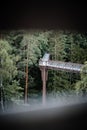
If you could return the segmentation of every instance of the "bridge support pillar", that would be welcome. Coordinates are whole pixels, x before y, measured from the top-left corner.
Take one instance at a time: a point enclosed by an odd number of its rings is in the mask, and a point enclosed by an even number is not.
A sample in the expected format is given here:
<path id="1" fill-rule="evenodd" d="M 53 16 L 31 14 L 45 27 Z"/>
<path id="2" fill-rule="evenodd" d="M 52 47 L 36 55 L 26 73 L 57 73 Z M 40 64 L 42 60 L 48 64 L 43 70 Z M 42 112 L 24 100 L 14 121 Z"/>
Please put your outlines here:
<path id="1" fill-rule="evenodd" d="M 42 82 L 43 83 L 42 90 L 42 102 L 44 106 L 46 103 L 46 83 L 48 76 L 48 71 L 46 67 L 42 67 L 40 68 L 41 72 Z"/>

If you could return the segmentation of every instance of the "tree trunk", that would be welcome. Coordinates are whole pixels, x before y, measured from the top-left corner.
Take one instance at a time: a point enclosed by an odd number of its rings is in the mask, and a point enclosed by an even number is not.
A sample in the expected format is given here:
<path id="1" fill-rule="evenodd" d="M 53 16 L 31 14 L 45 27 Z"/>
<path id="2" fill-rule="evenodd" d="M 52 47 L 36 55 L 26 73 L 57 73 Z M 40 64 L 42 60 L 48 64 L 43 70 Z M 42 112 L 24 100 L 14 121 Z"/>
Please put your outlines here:
<path id="1" fill-rule="evenodd" d="M 4 94 L 2 82 L 2 76 L 1 78 L 0 81 L 1 79 L 0 84 L 0 110 L 3 111 L 4 111 Z"/>
<path id="2" fill-rule="evenodd" d="M 28 99 L 28 62 L 27 60 L 26 69 L 26 79 L 25 92 L 25 103 L 27 103 Z"/>

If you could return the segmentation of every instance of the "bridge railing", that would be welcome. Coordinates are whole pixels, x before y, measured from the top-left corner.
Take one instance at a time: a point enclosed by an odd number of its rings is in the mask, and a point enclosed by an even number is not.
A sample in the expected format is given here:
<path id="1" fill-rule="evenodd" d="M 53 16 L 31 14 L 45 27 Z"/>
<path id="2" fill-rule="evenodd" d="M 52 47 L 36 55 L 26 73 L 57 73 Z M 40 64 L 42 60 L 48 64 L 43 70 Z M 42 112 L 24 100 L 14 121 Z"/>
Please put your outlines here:
<path id="1" fill-rule="evenodd" d="M 83 66 L 83 64 L 81 64 L 69 62 L 58 61 L 50 60 L 50 54 L 49 53 L 45 53 L 45 56 L 44 54 L 43 59 L 42 57 L 39 61 L 39 66 L 42 67 L 47 67 L 48 69 L 61 70 L 71 71 L 76 72 L 80 72 L 80 71 Z"/>

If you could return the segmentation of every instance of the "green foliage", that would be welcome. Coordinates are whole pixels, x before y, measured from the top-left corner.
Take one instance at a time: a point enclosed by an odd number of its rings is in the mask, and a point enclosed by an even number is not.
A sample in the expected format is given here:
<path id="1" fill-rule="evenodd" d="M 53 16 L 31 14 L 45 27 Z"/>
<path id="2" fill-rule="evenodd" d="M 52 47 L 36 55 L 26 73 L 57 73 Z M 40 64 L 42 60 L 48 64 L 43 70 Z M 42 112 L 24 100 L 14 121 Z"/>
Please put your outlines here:
<path id="1" fill-rule="evenodd" d="M 23 94 L 22 90 L 24 90 L 19 86 L 19 82 L 15 80 L 14 79 L 10 85 L 8 82 L 4 88 L 5 93 L 5 97 L 6 99 L 11 101 L 20 99 L 20 96 L 21 98 Z"/>
<path id="2" fill-rule="evenodd" d="M 49 46 L 53 61 L 54 60 L 58 60 L 77 63 L 84 63 L 86 61 L 87 57 L 87 36 L 83 34 L 80 34 L 76 32 L 62 31 L 53 31 L 51 34 L 50 41 L 49 39 L 50 45 L 51 46 Z M 76 81 L 77 83 L 79 79 L 80 81 L 80 76 L 79 74 L 75 74 L 70 72 L 69 73 L 63 72 L 55 72 L 51 70 L 49 77 L 50 75 L 50 77 L 47 84 L 48 88 L 49 91 L 50 89 L 56 92 L 59 91 L 57 92 L 66 91 L 71 91 L 76 90 L 75 87 L 74 88 Z M 80 89 L 79 90 L 80 92 Z"/>
<path id="3" fill-rule="evenodd" d="M 1 76 L 5 79 L 3 80 L 7 79 L 11 78 L 10 79 L 16 75 L 17 73 L 17 68 L 16 68 L 12 59 L 12 57 L 11 53 L 12 49 L 8 42 L 4 40 L 0 40 L 0 76 Z"/>
<path id="4" fill-rule="evenodd" d="M 52 59 L 57 60 L 63 60 L 65 54 L 64 50 L 66 38 L 66 36 L 63 31 L 60 31 L 56 32 L 58 31 L 53 31 L 51 34 L 51 36 L 49 40 L 49 46 L 50 50 L 49 48 L 50 52 L 51 56 L 52 54 Z"/>
<path id="5" fill-rule="evenodd" d="M 14 80 L 15 77 L 18 73 L 15 60 L 14 60 L 15 58 L 13 54 L 12 53 L 13 49 L 12 51 L 13 48 L 12 47 L 7 40 L 0 40 L 0 87 L 2 87 L 4 91 L 5 101 L 10 100 L 13 98 L 18 98 L 18 95 L 20 98 L 18 83 L 19 82 L 15 81 Z"/>
<path id="6" fill-rule="evenodd" d="M 42 56 L 46 53 L 44 52 L 49 52 L 49 40 L 51 33 L 51 31 L 42 31 L 41 33 L 40 31 L 38 38 L 37 37 L 39 45 L 38 47 L 39 47 L 41 52 L 41 56 Z"/>
<path id="7" fill-rule="evenodd" d="M 72 32 L 64 30 L 65 31 L 46 30 L 40 31 L 42 30 L 34 30 L 29 32 L 27 31 L 22 31 L 18 30 L 20 31 L 12 31 L 8 33 L 5 39 L 6 40 L 0 40 L 0 86 L 2 82 L 3 83 L 6 99 L 10 100 L 20 98 L 23 94 L 24 89 L 25 85 L 25 69 L 27 62 L 28 64 L 28 70 L 29 68 L 28 75 L 28 89 L 29 91 L 28 96 L 30 93 L 30 95 L 35 93 L 41 92 L 42 88 L 41 74 L 40 71 L 38 63 L 39 59 L 43 56 L 45 52 L 49 52 L 51 55 L 51 59 L 54 60 L 58 60 L 70 62 L 83 63 L 87 60 L 87 35 L 76 32 Z M 48 76 L 47 87 L 47 92 L 52 91 L 58 93 L 64 93 L 67 91 L 74 91 L 74 90 L 78 93 L 83 93 L 83 90 L 86 94 L 87 90 L 87 73 L 83 72 L 87 70 L 87 64 L 86 62 L 81 72 L 81 78 L 79 74 L 71 73 L 72 72 L 57 71 L 49 70 Z"/>
<path id="8" fill-rule="evenodd" d="M 38 59 L 38 56 L 41 57 L 41 52 L 38 46 L 39 46 L 40 42 L 39 44 L 38 39 L 34 34 L 29 33 L 31 34 L 24 34 L 24 35 L 23 39 L 21 43 L 21 47 L 22 51 L 21 49 L 22 53 L 22 57 L 25 58 L 21 61 L 26 65 L 27 60 L 28 60 L 28 64 L 31 65 L 36 64 Z"/>
<path id="9" fill-rule="evenodd" d="M 71 61 L 73 62 L 80 63 L 84 64 L 84 63 L 87 59 L 87 37 L 84 35 L 77 33 L 79 34 L 74 33 L 76 34 L 73 34 L 73 42 L 71 50 L 72 53 L 71 58 L 72 56 L 71 60 L 72 59 Z"/>
<path id="10" fill-rule="evenodd" d="M 83 67 L 82 66 L 81 75 L 81 80 L 77 82 L 75 87 L 77 95 L 78 94 L 83 95 L 87 95 L 87 63 L 86 61 Z"/>

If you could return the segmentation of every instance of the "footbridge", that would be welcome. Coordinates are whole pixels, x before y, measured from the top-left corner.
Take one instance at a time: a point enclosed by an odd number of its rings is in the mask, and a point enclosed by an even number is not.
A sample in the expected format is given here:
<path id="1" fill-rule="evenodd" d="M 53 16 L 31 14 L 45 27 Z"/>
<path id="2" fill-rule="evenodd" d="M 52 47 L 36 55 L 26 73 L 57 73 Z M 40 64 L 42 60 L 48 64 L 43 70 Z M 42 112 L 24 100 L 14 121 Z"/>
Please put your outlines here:
<path id="1" fill-rule="evenodd" d="M 50 60 L 50 54 L 49 53 L 45 53 L 45 54 L 39 61 L 39 65 L 41 72 L 42 79 L 43 85 L 43 96 L 42 100 L 43 98 L 43 103 L 45 103 L 46 97 L 46 82 L 48 78 L 48 71 L 49 69 L 56 70 L 69 71 L 67 72 L 79 73 L 80 72 L 82 67 L 83 67 L 83 64 L 81 64 L 69 62 L 58 61 Z"/>

